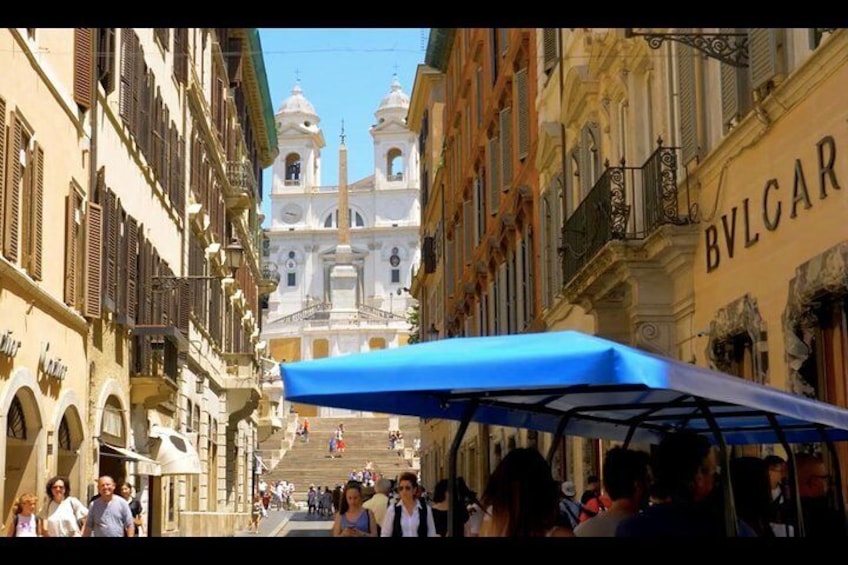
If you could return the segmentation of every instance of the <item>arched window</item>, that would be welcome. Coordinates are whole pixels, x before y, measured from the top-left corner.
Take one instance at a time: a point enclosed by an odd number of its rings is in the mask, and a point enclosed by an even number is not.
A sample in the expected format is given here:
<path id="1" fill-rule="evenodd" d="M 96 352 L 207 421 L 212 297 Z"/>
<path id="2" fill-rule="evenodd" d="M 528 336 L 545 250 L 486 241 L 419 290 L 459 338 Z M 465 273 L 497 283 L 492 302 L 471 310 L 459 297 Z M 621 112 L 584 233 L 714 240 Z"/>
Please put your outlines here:
<path id="1" fill-rule="evenodd" d="M 71 434 L 69 425 L 67 420 L 67 416 L 63 415 L 60 425 L 59 429 L 58 438 L 59 449 L 69 451 L 72 449 Z"/>
<path id="2" fill-rule="evenodd" d="M 292 153 L 286 156 L 285 181 L 285 186 L 296 186 L 300 185 L 301 163 L 301 158 L 299 154 L 295 153 Z"/>
<path id="3" fill-rule="evenodd" d="M 27 427 L 23 407 L 19 398 L 15 396 L 12 401 L 7 416 L 7 437 L 23 440 L 27 440 Z"/>
<path id="4" fill-rule="evenodd" d="M 349 212 L 349 216 L 350 222 L 349 227 L 354 228 L 358 228 L 365 227 L 364 217 L 358 212 L 351 209 Z M 336 210 L 332 213 L 327 215 L 324 222 L 324 228 L 338 228 L 338 210 Z"/>
<path id="5" fill-rule="evenodd" d="M 403 170 L 402 153 L 400 149 L 393 148 L 388 151 L 387 158 L 387 181 L 401 181 L 403 178 Z"/>

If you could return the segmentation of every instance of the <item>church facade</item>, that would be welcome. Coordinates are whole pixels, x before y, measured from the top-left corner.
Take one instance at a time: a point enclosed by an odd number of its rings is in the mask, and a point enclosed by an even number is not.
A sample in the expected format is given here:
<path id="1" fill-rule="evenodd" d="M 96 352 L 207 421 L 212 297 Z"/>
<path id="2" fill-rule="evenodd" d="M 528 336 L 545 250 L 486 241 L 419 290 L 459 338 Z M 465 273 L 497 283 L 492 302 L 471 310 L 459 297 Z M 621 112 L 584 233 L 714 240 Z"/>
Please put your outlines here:
<path id="1" fill-rule="evenodd" d="M 326 146 L 318 115 L 298 83 L 276 113 L 279 154 L 273 166 L 271 218 L 264 245 L 265 263 L 280 274 L 280 285 L 268 298 L 264 314 L 262 338 L 268 343 L 268 352 L 278 362 L 312 359 L 401 346 L 408 341 L 411 329 L 408 316 L 415 302 L 408 290 L 420 259 L 419 155 L 416 135 L 406 125 L 409 100 L 396 78 L 375 112 L 376 122 L 370 130 L 373 140 L 374 170 L 370 176 L 347 182 L 347 149 L 341 136 L 338 186 L 321 186 L 321 152 Z M 299 406 L 296 410 L 302 415 L 337 415 L 339 410 Z M 281 404 L 269 409 L 284 411 Z"/>

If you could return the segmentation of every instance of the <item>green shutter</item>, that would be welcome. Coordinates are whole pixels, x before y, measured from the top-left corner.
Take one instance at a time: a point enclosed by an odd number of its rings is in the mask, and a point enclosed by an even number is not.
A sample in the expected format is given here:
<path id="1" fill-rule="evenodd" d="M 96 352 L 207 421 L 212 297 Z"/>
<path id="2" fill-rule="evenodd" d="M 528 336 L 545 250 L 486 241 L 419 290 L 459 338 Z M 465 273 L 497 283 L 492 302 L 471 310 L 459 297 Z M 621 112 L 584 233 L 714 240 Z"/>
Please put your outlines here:
<path id="1" fill-rule="evenodd" d="M 527 68 L 523 68 L 516 73 L 517 123 L 517 138 L 518 147 L 517 149 L 518 157 L 521 161 L 528 156 L 530 143 L 530 108 L 529 93 L 528 72 Z"/>
<path id="2" fill-rule="evenodd" d="M 769 82 L 773 80 L 784 72 L 782 61 L 779 50 L 782 44 L 783 30 L 771 28 L 753 28 L 748 31 L 749 65 L 752 88 L 756 90 L 768 86 Z"/>
<path id="3" fill-rule="evenodd" d="M 695 60 L 696 52 L 690 46 L 677 45 L 678 96 L 680 115 L 680 145 L 684 165 L 697 156 L 698 152 L 697 123 L 696 117 L 695 74 Z"/>

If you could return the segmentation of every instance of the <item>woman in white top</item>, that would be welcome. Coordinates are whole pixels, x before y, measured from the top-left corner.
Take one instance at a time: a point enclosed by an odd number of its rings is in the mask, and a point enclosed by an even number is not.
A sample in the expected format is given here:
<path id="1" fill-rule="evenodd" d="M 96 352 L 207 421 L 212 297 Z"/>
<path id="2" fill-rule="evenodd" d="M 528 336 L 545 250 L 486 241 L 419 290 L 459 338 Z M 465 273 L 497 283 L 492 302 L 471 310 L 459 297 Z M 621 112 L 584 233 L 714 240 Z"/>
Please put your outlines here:
<path id="1" fill-rule="evenodd" d="M 386 512 L 381 529 L 381 537 L 438 537 L 431 508 L 419 499 L 417 477 L 415 473 L 405 472 L 400 475 L 397 488 L 400 496 L 400 501 L 396 504 L 391 504 Z M 422 522 L 422 516 L 426 516 L 424 525 Z"/>
<path id="2" fill-rule="evenodd" d="M 68 478 L 61 476 L 54 476 L 47 482 L 46 489 L 48 496 L 48 503 L 42 508 L 41 515 L 42 535 L 50 537 L 78 537 L 82 534 L 80 524 L 88 514 L 88 509 L 76 498 L 71 495 L 71 488 Z"/>

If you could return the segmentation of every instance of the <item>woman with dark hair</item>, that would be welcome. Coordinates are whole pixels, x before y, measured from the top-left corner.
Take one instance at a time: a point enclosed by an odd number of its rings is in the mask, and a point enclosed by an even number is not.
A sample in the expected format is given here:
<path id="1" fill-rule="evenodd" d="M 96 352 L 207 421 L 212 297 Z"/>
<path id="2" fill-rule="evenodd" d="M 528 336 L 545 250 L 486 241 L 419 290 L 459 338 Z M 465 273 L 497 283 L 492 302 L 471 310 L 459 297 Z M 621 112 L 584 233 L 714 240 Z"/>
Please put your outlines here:
<path id="1" fill-rule="evenodd" d="M 71 495 L 71 486 L 67 477 L 57 475 L 48 480 L 46 485 L 47 501 L 41 512 L 41 518 L 42 535 L 49 537 L 81 537 L 81 525 L 84 521 L 88 513 L 88 509 L 76 498 Z"/>
<path id="2" fill-rule="evenodd" d="M 336 515 L 332 531 L 333 537 L 377 537 L 377 524 L 373 511 L 363 508 L 362 485 L 356 481 L 349 481 L 346 485 L 341 499 L 339 511 Z"/>
<path id="3" fill-rule="evenodd" d="M 480 535 L 484 537 L 573 537 L 573 533 L 570 529 L 557 525 L 559 496 L 559 486 L 553 479 L 549 465 L 538 451 L 532 448 L 517 448 L 510 451 L 493 472 L 488 482 L 482 498 L 482 506 L 487 509 Z"/>
<path id="4" fill-rule="evenodd" d="M 454 519 L 454 537 L 464 537 L 466 524 L 471 516 L 470 507 L 476 503 L 476 494 L 467 485 L 462 477 L 457 477 L 456 481 L 457 489 L 457 495 L 452 498 L 455 502 Z M 437 534 L 443 537 L 447 536 L 448 522 L 448 512 L 451 506 L 449 495 L 449 479 L 442 479 L 437 483 L 433 493 L 431 507 Z"/>
<path id="5" fill-rule="evenodd" d="M 400 499 L 397 503 L 391 504 L 387 510 L 381 529 L 381 537 L 438 537 L 435 526 L 432 509 L 420 499 L 417 476 L 414 472 L 403 472 L 399 478 L 397 487 Z"/>

